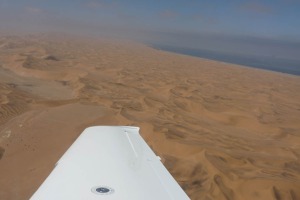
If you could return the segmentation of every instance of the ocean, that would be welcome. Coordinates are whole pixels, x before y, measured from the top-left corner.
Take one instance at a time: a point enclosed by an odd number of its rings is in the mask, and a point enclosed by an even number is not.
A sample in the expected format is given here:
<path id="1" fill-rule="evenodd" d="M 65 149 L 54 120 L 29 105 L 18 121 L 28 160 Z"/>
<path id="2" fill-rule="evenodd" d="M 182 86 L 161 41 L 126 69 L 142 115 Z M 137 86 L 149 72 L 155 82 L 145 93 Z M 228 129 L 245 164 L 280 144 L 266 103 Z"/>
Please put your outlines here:
<path id="1" fill-rule="evenodd" d="M 300 60 L 296 60 L 286 59 L 275 57 L 269 56 L 264 56 L 242 55 L 219 52 L 214 51 L 197 49 L 187 48 L 175 47 L 163 45 L 155 45 L 151 44 L 152 47 L 156 49 L 173 52 L 187 55 L 199 57 L 214 60 L 219 61 L 251 67 L 274 71 L 279 72 L 296 75 L 300 76 Z"/>

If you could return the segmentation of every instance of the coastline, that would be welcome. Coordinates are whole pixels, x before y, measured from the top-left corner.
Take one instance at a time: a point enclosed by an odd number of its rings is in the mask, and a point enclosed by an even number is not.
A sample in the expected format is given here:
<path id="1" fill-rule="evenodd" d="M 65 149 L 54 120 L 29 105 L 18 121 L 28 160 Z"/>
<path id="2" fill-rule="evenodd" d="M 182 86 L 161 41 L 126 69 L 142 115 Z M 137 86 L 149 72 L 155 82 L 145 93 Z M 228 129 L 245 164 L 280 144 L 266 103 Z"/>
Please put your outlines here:
<path id="1" fill-rule="evenodd" d="M 225 62 L 225 63 L 239 65 L 247 67 L 266 70 L 299 76 L 300 76 L 300 60 L 298 61 L 286 59 L 281 59 L 273 57 L 253 56 L 242 55 L 219 52 L 209 50 L 189 48 L 176 47 L 165 45 L 161 45 L 149 44 L 149 46 L 155 49 L 160 50 L 181 54 L 191 56 L 212 60 L 216 61 Z"/>

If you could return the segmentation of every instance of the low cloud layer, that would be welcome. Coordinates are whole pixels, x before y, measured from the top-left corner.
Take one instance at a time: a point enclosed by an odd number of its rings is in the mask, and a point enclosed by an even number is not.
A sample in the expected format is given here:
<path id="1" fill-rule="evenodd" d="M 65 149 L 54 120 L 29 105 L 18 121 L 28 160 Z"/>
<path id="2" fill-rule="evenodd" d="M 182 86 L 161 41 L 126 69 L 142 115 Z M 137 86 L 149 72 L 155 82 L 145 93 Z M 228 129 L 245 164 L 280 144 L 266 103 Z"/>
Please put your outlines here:
<path id="1" fill-rule="evenodd" d="M 60 1 L 56 0 L 50 1 L 43 0 L 39 1 L 33 0 L 23 1 L 19 0 L 13 1 L 0 0 L 0 31 L 29 32 L 62 32 L 129 39 L 152 44 L 158 44 L 210 50 L 223 52 L 287 57 L 293 59 L 298 59 L 300 38 L 300 1 L 282 0 L 271 2 L 266 0 L 260 1 L 252 1 L 248 0 L 240 2 L 236 1 L 219 1 L 214 2 L 200 1 L 178 1 L 148 2 L 115 1 L 97 0 L 84 1 L 80 0 L 70 1 Z"/>

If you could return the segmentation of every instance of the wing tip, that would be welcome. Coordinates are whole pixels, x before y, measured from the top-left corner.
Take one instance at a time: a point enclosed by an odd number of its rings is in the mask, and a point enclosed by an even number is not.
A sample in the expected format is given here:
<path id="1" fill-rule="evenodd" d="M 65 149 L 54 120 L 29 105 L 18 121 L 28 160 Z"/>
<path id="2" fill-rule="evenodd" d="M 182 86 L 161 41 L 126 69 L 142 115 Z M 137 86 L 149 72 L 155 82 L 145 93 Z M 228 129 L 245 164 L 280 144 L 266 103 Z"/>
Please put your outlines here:
<path id="1" fill-rule="evenodd" d="M 92 126 L 88 127 L 83 131 L 85 132 L 98 131 L 102 131 L 106 129 L 113 129 L 128 130 L 131 132 L 132 131 L 137 131 L 135 132 L 139 133 L 140 127 L 134 126 L 109 126 L 95 125 L 97 126 Z"/>

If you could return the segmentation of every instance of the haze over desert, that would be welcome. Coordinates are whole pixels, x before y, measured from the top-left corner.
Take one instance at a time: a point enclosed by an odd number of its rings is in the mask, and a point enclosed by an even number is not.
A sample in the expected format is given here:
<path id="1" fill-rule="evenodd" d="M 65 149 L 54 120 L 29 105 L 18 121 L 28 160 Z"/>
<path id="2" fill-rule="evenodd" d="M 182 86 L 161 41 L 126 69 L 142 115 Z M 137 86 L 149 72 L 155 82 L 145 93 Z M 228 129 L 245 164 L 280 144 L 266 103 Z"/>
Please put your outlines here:
<path id="1" fill-rule="evenodd" d="M 251 68 L 157 50 L 142 44 L 120 40 L 85 38 L 59 34 L 38 34 L 23 36 L 0 36 L 0 199 L 11 200 L 29 199 L 49 174 L 58 160 L 86 127 L 96 125 L 131 125 L 141 127 L 140 133 L 156 154 L 161 157 L 164 164 L 191 199 L 249 200 L 284 199 L 300 200 L 300 77 L 297 76 Z"/>

